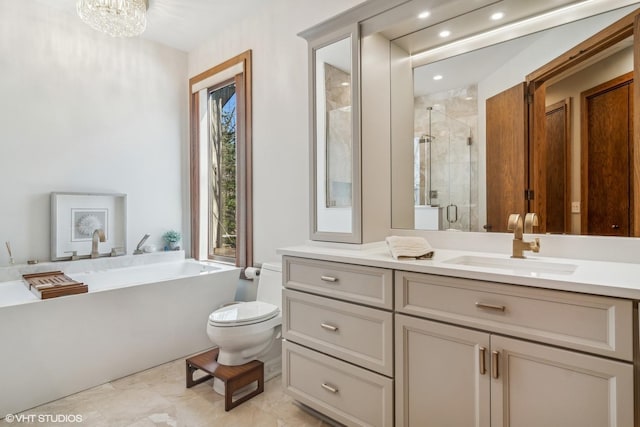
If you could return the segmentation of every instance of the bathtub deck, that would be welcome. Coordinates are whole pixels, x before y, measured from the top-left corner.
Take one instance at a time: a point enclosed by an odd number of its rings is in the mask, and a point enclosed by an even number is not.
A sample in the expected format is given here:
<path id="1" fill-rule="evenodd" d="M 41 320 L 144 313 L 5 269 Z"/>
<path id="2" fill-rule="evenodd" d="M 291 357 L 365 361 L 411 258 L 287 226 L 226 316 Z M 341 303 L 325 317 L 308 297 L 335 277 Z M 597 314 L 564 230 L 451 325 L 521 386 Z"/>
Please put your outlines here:
<path id="1" fill-rule="evenodd" d="M 39 301 L 41 300 L 29 291 L 22 280 L 14 280 L 0 283 L 0 307 L 10 306 Z"/>

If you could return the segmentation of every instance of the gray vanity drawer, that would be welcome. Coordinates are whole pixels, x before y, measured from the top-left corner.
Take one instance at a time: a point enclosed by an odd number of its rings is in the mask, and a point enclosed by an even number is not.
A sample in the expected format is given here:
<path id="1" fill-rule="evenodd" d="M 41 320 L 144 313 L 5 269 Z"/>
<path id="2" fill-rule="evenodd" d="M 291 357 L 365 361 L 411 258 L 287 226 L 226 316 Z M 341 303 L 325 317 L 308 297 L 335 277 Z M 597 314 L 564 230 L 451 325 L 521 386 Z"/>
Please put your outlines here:
<path id="1" fill-rule="evenodd" d="M 283 257 L 283 278 L 285 287 L 340 299 L 347 301 L 393 310 L 393 290 L 392 286 L 393 276 L 391 270 L 340 263 L 302 258 Z"/>
<path id="2" fill-rule="evenodd" d="M 283 383 L 286 393 L 310 407 L 348 426 L 393 426 L 393 380 L 366 370 L 305 348 L 284 340 L 283 345 Z"/>
<path id="3" fill-rule="evenodd" d="M 628 300 L 496 283 L 415 273 L 396 271 L 396 311 L 404 313 L 474 327 L 505 334 L 629 361 L 633 360 L 633 337 L 632 302 Z"/>
<path id="4" fill-rule="evenodd" d="M 393 313 L 381 310 L 347 303 L 286 289 L 284 293 L 283 318 L 283 338 L 378 372 L 391 377 L 393 373 Z"/>

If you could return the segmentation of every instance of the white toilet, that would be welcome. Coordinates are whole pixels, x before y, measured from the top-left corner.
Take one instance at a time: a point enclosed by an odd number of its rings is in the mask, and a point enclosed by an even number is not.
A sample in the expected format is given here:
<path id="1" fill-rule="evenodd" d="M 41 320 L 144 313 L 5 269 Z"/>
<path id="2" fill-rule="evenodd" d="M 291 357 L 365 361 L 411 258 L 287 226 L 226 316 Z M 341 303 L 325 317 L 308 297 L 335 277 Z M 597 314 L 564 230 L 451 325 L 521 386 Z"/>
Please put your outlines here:
<path id="1" fill-rule="evenodd" d="M 210 314 L 207 326 L 207 333 L 212 342 L 219 347 L 218 363 L 229 366 L 240 365 L 256 359 L 264 363 L 264 381 L 281 374 L 281 331 L 282 315 L 281 311 L 282 299 L 282 270 L 280 264 L 272 263 L 264 263 L 261 268 L 257 288 L 257 301 L 235 303 L 220 308 Z M 224 388 L 221 381 L 214 381 L 214 390 L 220 394 L 224 394 Z"/>

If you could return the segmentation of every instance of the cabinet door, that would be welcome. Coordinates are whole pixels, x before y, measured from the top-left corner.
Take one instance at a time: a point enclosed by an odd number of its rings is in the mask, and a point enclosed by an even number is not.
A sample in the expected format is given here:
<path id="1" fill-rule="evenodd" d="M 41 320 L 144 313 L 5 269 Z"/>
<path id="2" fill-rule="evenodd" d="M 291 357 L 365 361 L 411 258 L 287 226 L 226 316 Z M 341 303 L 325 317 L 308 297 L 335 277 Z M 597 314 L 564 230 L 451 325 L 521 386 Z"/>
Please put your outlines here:
<path id="1" fill-rule="evenodd" d="M 489 348 L 489 334 L 396 314 L 396 426 L 429 427 L 489 426 L 490 395 Z"/>
<path id="2" fill-rule="evenodd" d="M 311 240 L 357 243 L 362 243 L 361 220 L 361 196 L 360 89 L 360 46 L 359 25 L 353 24 L 316 37 L 309 42 L 310 53 L 311 147 L 311 219 Z"/>
<path id="3" fill-rule="evenodd" d="M 546 346 L 498 336 L 491 336 L 491 427 L 511 426 L 524 427 L 633 427 L 633 364 L 615 361 Z"/>

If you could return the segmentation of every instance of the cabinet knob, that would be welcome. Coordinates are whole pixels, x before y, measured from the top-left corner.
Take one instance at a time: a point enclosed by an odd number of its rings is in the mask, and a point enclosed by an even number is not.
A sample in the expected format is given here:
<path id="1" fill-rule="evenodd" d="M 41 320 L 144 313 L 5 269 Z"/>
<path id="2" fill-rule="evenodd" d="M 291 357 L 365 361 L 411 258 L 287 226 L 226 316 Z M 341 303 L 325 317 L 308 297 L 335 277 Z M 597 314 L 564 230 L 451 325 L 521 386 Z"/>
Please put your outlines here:
<path id="1" fill-rule="evenodd" d="M 321 326 L 324 329 L 334 332 L 337 332 L 339 328 L 336 326 L 331 325 L 326 323 L 321 323 L 320 327 Z"/>
<path id="2" fill-rule="evenodd" d="M 615 230 L 620 229 L 620 226 L 616 224 L 612 224 L 614 225 L 611 225 L 611 228 Z"/>
<path id="3" fill-rule="evenodd" d="M 477 308 L 489 310 L 504 312 L 506 308 L 506 307 L 502 305 L 488 304 L 489 303 L 476 302 L 475 305 Z"/>
<path id="4" fill-rule="evenodd" d="M 479 347 L 479 371 L 480 375 L 485 375 L 486 373 L 486 348 L 484 347 Z"/>
<path id="5" fill-rule="evenodd" d="M 338 278 L 330 276 L 321 276 L 321 280 L 327 282 L 334 283 L 338 281 Z"/>
<path id="6" fill-rule="evenodd" d="M 321 387 L 330 392 L 335 394 L 339 392 L 339 389 L 336 388 L 328 384 L 322 382 Z"/>
<path id="7" fill-rule="evenodd" d="M 499 361 L 500 353 L 497 351 L 492 351 L 492 376 L 495 380 L 499 378 Z"/>

